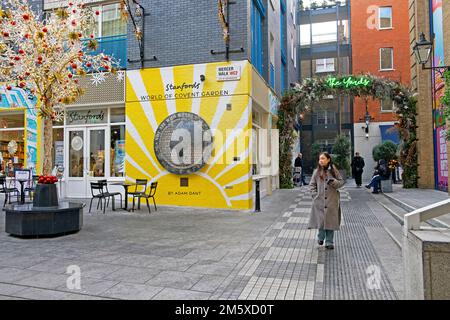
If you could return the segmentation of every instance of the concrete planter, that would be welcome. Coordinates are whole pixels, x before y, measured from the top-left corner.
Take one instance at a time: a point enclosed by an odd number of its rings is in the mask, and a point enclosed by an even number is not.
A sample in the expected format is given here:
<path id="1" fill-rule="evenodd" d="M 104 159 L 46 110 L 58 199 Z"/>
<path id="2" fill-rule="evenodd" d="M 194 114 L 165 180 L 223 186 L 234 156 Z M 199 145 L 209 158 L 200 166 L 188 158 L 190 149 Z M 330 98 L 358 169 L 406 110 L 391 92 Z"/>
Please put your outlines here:
<path id="1" fill-rule="evenodd" d="M 57 207 L 58 205 L 58 197 L 56 184 L 37 184 L 33 201 L 33 206 L 36 207 Z"/>
<path id="2" fill-rule="evenodd" d="M 391 193 L 393 192 L 392 181 L 393 180 L 390 179 L 386 180 L 381 180 L 381 191 L 384 193 Z"/>

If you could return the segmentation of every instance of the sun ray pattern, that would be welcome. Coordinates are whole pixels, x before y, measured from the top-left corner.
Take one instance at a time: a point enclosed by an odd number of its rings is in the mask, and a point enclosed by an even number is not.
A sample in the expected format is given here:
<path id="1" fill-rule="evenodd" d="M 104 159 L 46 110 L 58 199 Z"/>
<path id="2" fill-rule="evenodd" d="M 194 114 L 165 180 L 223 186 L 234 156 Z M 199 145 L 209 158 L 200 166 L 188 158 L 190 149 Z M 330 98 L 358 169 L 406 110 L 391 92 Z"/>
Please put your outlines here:
<path id="1" fill-rule="evenodd" d="M 252 184 L 249 151 L 251 147 L 251 139 L 246 139 L 251 128 L 250 67 L 248 61 L 237 61 L 139 70 L 127 72 L 127 155 L 126 162 L 127 178 L 134 179 L 144 177 L 149 178 L 150 182 L 158 181 L 158 202 L 164 205 L 170 205 L 246 209 L 252 208 Z M 177 175 L 169 172 L 158 162 L 154 149 L 155 131 L 169 115 L 179 112 L 191 112 L 197 114 L 209 125 L 213 133 L 213 151 L 209 162 L 201 170 L 191 174 Z M 229 81 L 217 81 L 219 68 L 231 65 L 240 70 L 240 78 Z M 240 161 L 228 161 L 238 156 Z"/>

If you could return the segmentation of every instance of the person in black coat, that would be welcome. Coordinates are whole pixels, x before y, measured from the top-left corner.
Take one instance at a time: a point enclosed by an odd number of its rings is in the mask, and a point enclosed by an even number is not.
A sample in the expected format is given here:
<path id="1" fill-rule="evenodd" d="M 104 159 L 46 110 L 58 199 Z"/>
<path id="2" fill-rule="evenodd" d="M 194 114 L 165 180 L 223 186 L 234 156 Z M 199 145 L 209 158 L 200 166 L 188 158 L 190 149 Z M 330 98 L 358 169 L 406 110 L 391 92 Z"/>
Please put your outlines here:
<path id="1" fill-rule="evenodd" d="M 351 163 L 352 171 L 352 173 L 355 179 L 356 184 L 358 188 L 361 187 L 362 183 L 362 179 L 363 169 L 365 165 L 364 159 L 360 156 L 359 152 L 356 152 L 354 157 Z"/>
<path id="2" fill-rule="evenodd" d="M 294 165 L 295 168 L 301 168 L 300 181 L 297 181 L 297 183 L 301 183 L 302 185 L 306 185 L 305 179 L 304 175 L 303 164 L 302 154 L 300 152 L 295 160 Z"/>

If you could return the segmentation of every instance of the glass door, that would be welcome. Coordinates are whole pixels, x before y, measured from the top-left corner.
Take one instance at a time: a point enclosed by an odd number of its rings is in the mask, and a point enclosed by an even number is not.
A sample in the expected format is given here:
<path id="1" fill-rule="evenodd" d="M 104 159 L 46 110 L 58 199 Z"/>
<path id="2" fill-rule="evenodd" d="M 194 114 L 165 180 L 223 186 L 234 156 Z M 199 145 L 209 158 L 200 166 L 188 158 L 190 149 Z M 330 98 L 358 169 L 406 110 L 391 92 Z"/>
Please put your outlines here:
<path id="1" fill-rule="evenodd" d="M 66 157 L 67 165 L 67 190 L 71 190 L 67 197 L 86 198 L 91 198 L 90 182 L 109 178 L 109 153 L 106 149 L 107 133 L 106 127 L 86 127 L 84 128 L 67 128 L 67 137 L 68 145 Z"/>
<path id="2" fill-rule="evenodd" d="M 66 196 L 84 198 L 86 195 L 85 181 L 86 171 L 86 128 L 71 128 L 67 130 L 66 141 L 68 141 L 68 145 L 66 149 L 66 158 L 67 185 L 66 190 L 71 190 Z"/>
<path id="3" fill-rule="evenodd" d="M 90 183 L 100 180 L 106 180 L 109 176 L 109 153 L 106 148 L 106 136 L 107 132 L 106 127 L 95 127 L 91 128 L 87 128 L 87 155 L 86 162 L 87 172 L 86 187 L 88 195 L 86 196 L 90 197 Z"/>

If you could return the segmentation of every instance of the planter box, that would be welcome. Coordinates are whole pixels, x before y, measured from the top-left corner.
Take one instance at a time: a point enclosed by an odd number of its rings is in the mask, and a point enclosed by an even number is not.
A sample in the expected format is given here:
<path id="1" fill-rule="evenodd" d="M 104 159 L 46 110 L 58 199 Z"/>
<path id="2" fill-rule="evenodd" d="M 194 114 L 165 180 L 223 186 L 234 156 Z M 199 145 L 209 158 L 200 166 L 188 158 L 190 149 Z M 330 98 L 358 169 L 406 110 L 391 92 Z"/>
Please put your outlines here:
<path id="1" fill-rule="evenodd" d="M 63 202 L 59 206 L 53 207 L 34 207 L 31 203 L 22 205 L 9 205 L 4 208 L 5 214 L 5 231 L 10 234 L 15 236 L 26 237 L 55 236 L 68 234 L 77 232 L 82 228 L 83 222 L 83 210 L 84 204 Z"/>
<path id="2" fill-rule="evenodd" d="M 381 180 L 381 191 L 384 193 L 391 193 L 393 192 L 392 181 L 391 179 L 387 180 Z"/>
<path id="3" fill-rule="evenodd" d="M 57 207 L 58 205 L 58 197 L 56 184 L 37 184 L 36 186 L 35 193 L 33 201 L 33 206 L 36 207 Z"/>

